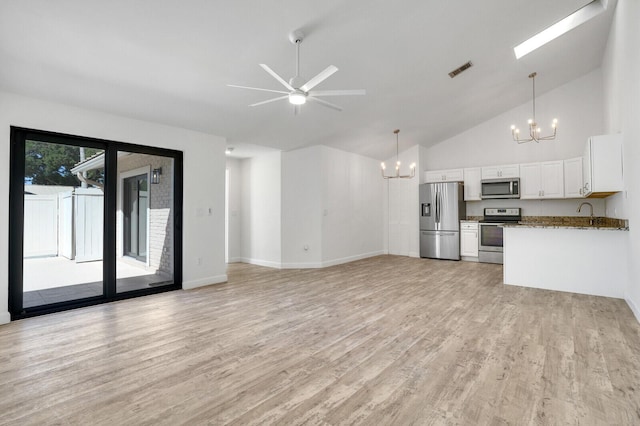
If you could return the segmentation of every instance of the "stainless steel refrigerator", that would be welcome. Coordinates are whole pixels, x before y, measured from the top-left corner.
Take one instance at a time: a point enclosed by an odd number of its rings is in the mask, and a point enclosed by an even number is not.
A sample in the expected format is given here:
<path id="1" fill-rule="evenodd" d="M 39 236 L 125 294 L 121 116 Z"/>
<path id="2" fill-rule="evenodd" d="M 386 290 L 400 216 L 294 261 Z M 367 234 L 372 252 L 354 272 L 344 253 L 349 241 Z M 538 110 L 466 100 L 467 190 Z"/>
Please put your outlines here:
<path id="1" fill-rule="evenodd" d="M 420 185 L 420 256 L 428 258 L 460 260 L 460 219 L 466 218 L 466 208 L 463 196 L 463 184 L 459 182 L 452 182 L 448 183 L 429 183 Z"/>

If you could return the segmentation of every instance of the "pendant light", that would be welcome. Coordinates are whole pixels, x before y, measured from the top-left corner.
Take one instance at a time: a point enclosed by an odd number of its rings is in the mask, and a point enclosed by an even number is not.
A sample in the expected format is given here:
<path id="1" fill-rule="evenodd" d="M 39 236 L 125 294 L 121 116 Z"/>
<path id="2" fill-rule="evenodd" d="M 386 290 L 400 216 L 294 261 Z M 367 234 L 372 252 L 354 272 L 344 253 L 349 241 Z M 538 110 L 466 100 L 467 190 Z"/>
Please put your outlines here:
<path id="1" fill-rule="evenodd" d="M 534 72 L 529 75 L 533 83 L 533 116 L 528 120 L 529 132 L 529 137 L 525 139 L 520 139 L 520 129 L 513 125 L 512 124 L 511 129 L 513 140 L 520 144 L 534 141 L 538 143 L 542 140 L 553 140 L 556 136 L 558 119 L 553 118 L 552 124 L 553 134 L 546 136 L 541 135 L 542 130 L 538 125 L 536 121 L 535 96 L 535 78 L 538 73 Z"/>
<path id="2" fill-rule="evenodd" d="M 397 129 L 393 132 L 396 136 L 396 160 L 395 175 L 385 175 L 386 166 L 384 162 L 381 163 L 381 171 L 383 179 L 390 179 L 399 178 L 410 179 L 415 176 L 415 170 L 416 164 L 412 163 L 410 166 L 410 174 L 404 175 L 400 175 L 400 166 L 401 164 L 399 160 L 398 151 L 398 135 L 401 130 Z"/>

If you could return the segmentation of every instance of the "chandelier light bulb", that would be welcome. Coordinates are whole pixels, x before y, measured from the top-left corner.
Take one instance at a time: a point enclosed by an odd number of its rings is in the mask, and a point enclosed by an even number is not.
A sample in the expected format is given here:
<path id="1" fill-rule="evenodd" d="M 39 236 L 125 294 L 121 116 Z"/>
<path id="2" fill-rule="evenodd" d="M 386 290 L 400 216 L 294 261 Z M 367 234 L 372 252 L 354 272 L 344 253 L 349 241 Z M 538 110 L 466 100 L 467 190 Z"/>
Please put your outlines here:
<path id="1" fill-rule="evenodd" d="M 533 124 L 533 119 L 528 119 L 528 124 Z"/>
<path id="2" fill-rule="evenodd" d="M 412 163 L 410 166 L 411 169 L 415 169 L 416 165 L 415 163 Z"/>
<path id="3" fill-rule="evenodd" d="M 516 130 L 516 126 L 515 125 L 511 125 L 511 130 Z"/>
<path id="4" fill-rule="evenodd" d="M 386 166 L 384 162 L 381 162 L 381 166 L 382 170 L 386 170 Z"/>
<path id="5" fill-rule="evenodd" d="M 401 165 L 401 162 L 399 161 L 397 161 L 396 165 L 399 166 Z"/>

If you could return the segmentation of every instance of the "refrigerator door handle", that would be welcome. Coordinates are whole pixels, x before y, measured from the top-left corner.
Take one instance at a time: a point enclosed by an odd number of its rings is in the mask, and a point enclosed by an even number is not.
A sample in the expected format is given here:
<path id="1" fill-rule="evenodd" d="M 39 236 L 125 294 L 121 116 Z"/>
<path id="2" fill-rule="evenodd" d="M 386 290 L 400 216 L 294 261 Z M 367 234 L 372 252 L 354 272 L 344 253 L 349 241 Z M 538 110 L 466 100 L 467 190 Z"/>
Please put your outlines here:
<path id="1" fill-rule="evenodd" d="M 435 195 L 434 199 L 435 203 L 435 222 L 436 224 L 439 223 L 439 209 L 438 196 L 438 192 L 436 192 Z"/>

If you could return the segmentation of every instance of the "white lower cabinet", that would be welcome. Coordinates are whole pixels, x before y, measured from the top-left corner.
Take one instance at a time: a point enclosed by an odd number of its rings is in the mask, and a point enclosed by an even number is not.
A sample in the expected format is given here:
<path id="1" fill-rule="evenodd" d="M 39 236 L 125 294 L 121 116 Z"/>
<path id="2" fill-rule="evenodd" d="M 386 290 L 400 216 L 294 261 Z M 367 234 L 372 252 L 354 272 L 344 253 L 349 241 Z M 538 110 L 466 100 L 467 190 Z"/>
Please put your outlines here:
<path id="1" fill-rule="evenodd" d="M 478 256 L 478 222 L 461 222 L 460 233 L 461 244 L 460 245 L 461 251 L 460 255 L 464 258 L 477 258 L 469 260 L 477 260 Z"/>

